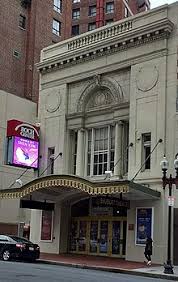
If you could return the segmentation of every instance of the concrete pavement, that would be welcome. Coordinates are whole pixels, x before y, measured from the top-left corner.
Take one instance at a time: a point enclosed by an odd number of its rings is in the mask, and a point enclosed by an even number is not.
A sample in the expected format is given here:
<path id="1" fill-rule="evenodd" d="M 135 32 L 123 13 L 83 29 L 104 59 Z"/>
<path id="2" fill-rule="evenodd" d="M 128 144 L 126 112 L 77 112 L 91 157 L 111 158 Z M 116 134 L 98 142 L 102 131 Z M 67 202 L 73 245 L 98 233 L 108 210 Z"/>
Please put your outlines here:
<path id="1" fill-rule="evenodd" d="M 126 261 L 123 259 L 103 257 L 99 257 L 82 255 L 68 254 L 64 255 L 50 254 L 46 254 L 42 253 L 38 261 L 41 263 L 58 265 L 75 267 L 78 268 L 98 270 L 109 271 L 107 272 L 123 273 L 131 275 L 144 276 L 146 277 L 157 278 L 168 280 L 178 281 L 178 266 L 174 266 L 174 274 L 164 274 L 164 267 L 159 265 L 152 265 L 150 268 L 143 263 Z"/>

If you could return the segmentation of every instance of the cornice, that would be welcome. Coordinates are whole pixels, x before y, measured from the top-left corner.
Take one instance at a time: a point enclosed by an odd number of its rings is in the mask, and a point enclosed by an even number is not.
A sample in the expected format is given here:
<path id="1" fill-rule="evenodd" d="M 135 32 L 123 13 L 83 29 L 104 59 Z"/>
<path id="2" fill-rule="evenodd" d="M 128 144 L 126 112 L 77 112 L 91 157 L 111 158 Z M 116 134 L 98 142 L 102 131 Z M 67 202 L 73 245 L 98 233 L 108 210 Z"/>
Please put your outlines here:
<path id="1" fill-rule="evenodd" d="M 146 25 L 143 27 L 133 29 L 126 32 L 123 35 L 121 34 L 112 38 L 108 38 L 100 41 L 96 44 L 89 44 L 89 41 L 85 41 L 86 46 L 85 47 L 83 41 L 81 41 L 81 46 L 73 43 L 78 39 L 72 41 L 70 47 L 73 50 L 68 52 L 58 56 L 52 57 L 49 59 L 43 61 L 37 65 L 39 70 L 42 74 L 64 68 L 74 66 L 88 61 L 95 60 L 100 57 L 112 54 L 117 52 L 121 52 L 126 50 L 130 48 L 134 48 L 143 45 L 159 40 L 167 39 L 170 35 L 173 29 L 173 23 L 167 18 L 162 20 L 156 21 L 148 26 Z"/>

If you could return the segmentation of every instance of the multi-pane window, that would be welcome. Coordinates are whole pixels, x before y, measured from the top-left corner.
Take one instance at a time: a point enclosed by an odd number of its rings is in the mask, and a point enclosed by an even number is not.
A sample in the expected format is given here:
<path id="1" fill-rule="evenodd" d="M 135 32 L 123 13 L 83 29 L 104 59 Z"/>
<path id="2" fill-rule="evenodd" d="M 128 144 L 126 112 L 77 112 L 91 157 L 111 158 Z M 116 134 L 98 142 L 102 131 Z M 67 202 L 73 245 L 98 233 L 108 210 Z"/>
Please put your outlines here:
<path id="1" fill-rule="evenodd" d="M 72 28 L 72 36 L 80 35 L 79 34 L 80 31 L 79 30 L 79 25 L 73 25 Z"/>
<path id="2" fill-rule="evenodd" d="M 54 9 L 56 12 L 61 13 L 62 11 L 62 0 L 54 0 Z"/>
<path id="3" fill-rule="evenodd" d="M 72 19 L 79 19 L 80 17 L 80 9 L 73 9 L 72 12 Z"/>
<path id="4" fill-rule="evenodd" d="M 151 159 L 150 155 L 151 151 L 151 133 L 144 133 L 146 134 L 142 134 L 142 163 L 144 163 L 144 165 L 143 170 L 150 169 L 151 165 Z"/>
<path id="5" fill-rule="evenodd" d="M 19 27 L 23 28 L 24 30 L 26 27 L 26 17 L 22 15 L 20 15 L 19 18 Z"/>
<path id="6" fill-rule="evenodd" d="M 106 3 L 106 13 L 113 13 L 114 11 L 114 2 L 110 2 Z"/>
<path id="7" fill-rule="evenodd" d="M 55 148 L 48 148 L 48 160 L 47 173 L 50 174 L 54 174 L 54 160 Z"/>
<path id="8" fill-rule="evenodd" d="M 61 22 L 60 22 L 55 19 L 53 19 L 53 23 L 52 32 L 58 36 L 61 34 Z"/>
<path id="9" fill-rule="evenodd" d="M 72 0 L 72 3 L 80 3 L 80 0 Z"/>
<path id="10" fill-rule="evenodd" d="M 96 23 L 95 22 L 93 23 L 89 23 L 88 26 L 88 31 L 92 31 L 92 30 L 96 29 Z"/>
<path id="11" fill-rule="evenodd" d="M 102 128 L 92 129 L 88 130 L 88 141 L 87 162 L 87 175 L 104 175 L 106 170 L 109 170 L 113 168 L 114 164 L 114 156 L 115 134 L 115 128 L 112 126 L 108 126 Z"/>
<path id="12" fill-rule="evenodd" d="M 94 6 L 89 6 L 89 16 L 96 16 L 96 5 L 92 5 Z"/>

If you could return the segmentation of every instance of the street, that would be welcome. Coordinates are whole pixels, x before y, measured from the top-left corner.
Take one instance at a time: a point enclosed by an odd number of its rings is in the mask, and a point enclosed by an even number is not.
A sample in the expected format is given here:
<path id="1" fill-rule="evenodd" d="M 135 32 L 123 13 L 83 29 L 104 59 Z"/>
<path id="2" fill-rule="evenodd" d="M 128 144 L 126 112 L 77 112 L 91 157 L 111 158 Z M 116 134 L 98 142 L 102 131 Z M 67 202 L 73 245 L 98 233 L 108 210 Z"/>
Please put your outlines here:
<path id="1" fill-rule="evenodd" d="M 122 274 L 113 273 L 101 271 L 96 271 L 92 270 L 75 268 L 59 266 L 55 265 L 48 265 L 36 263 L 36 264 L 29 263 L 15 262 L 6 262 L 0 261 L 0 282 L 38 282 L 97 282 L 109 282 L 113 281 L 114 282 L 154 282 L 169 281 L 171 280 L 166 280 L 151 278 L 147 278 Z"/>

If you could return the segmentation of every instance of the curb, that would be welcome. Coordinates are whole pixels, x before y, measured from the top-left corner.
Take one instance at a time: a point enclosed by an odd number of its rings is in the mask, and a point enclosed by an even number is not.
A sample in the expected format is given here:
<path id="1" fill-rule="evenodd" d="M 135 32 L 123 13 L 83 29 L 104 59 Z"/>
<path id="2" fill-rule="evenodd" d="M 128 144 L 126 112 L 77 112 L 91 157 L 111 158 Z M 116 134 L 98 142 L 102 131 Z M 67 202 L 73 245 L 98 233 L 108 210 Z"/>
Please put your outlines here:
<path id="1" fill-rule="evenodd" d="M 136 270 L 132 270 L 120 268 L 105 267 L 99 266 L 92 266 L 83 264 L 71 263 L 62 262 L 39 259 L 39 260 L 36 261 L 37 263 L 53 265 L 57 265 L 61 266 L 78 268 L 85 269 L 97 270 L 102 271 L 117 273 L 132 275 L 145 277 L 156 278 L 167 280 L 178 281 L 178 275 L 174 276 L 166 274 L 164 274 L 141 272 Z"/>

